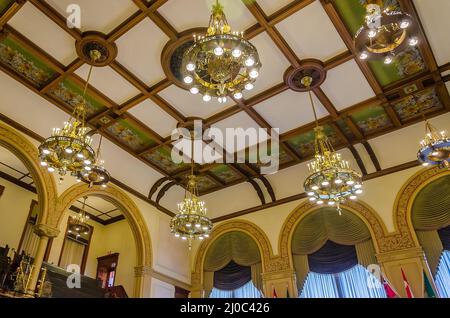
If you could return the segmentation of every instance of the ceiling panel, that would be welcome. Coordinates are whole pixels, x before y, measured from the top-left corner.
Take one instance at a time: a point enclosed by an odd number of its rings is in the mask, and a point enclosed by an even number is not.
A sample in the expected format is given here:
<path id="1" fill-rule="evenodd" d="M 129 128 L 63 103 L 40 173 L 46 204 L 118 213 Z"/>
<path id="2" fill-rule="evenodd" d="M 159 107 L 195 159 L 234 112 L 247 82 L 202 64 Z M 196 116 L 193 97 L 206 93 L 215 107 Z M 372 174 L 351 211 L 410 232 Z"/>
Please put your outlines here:
<path id="1" fill-rule="evenodd" d="M 75 2 L 72 0 L 45 0 L 51 5 L 63 16 L 68 16 L 67 10 L 68 12 L 69 5 L 74 4 L 78 5 L 81 10 L 81 30 L 82 32 L 95 30 L 107 34 L 124 21 L 135 12 L 138 11 L 136 6 L 131 1 L 117 0 L 78 0 Z M 99 14 L 100 11 L 103 14 Z"/>
<path id="2" fill-rule="evenodd" d="M 117 60 L 125 67 L 136 75 L 137 77 L 148 85 L 153 85 L 165 78 L 160 59 L 161 53 L 163 48 L 169 39 L 150 19 L 146 18 L 139 23 L 117 40 L 116 44 L 118 48 L 118 53 Z"/>
<path id="3" fill-rule="evenodd" d="M 191 28 L 202 27 L 207 27 L 211 13 L 212 6 L 215 2 L 215 0 L 185 0 L 181 1 L 177 0 L 170 0 L 158 10 L 177 31 L 180 32 Z M 233 30 L 239 31 L 243 31 L 257 22 L 241 1 L 231 0 L 222 0 L 221 2 L 224 7 L 225 14 L 227 15 L 227 19 Z"/>
<path id="4" fill-rule="evenodd" d="M 275 0 L 277 1 L 271 0 L 257 0 L 256 2 L 259 4 L 264 11 L 266 15 L 270 15 L 287 5 L 294 2 L 294 0 Z"/>
<path id="5" fill-rule="evenodd" d="M 335 68 L 328 71 L 326 81 L 322 85 L 323 90 L 334 105 L 339 110 L 344 109 L 375 96 L 375 94 L 363 74 L 354 60 L 351 60 Z"/>
<path id="6" fill-rule="evenodd" d="M 5 169 L 9 170 L 11 172 L 15 170 L 16 175 L 18 170 L 19 171 L 18 176 L 20 177 L 23 175 L 28 173 L 28 170 L 18 157 L 4 147 L 0 147 L 0 163 L 2 163 L 14 169 L 14 170 L 8 168 L 3 165 L 0 166 L 1 170 L 7 173 L 8 173 Z"/>
<path id="7" fill-rule="evenodd" d="M 172 105 L 186 117 L 199 117 L 204 119 L 209 117 L 235 104 L 229 97 L 227 103 L 223 104 L 218 103 L 217 99 L 213 99 L 209 102 L 204 102 L 200 94 L 194 95 L 189 92 L 174 85 L 172 85 L 158 94 Z"/>
<path id="8" fill-rule="evenodd" d="M 149 99 L 148 99 L 129 110 L 129 112 L 161 136 L 166 137 L 170 135 L 173 129 L 175 129 L 177 125 L 177 121 Z"/>
<path id="9" fill-rule="evenodd" d="M 450 21 L 447 14 L 450 12 L 450 1 L 446 0 L 435 0 L 431 1 L 423 0 L 414 0 L 418 13 L 431 46 L 435 57 L 439 66 L 444 64 L 450 62 L 450 41 L 448 41 L 448 32 L 450 29 Z"/>
<path id="10" fill-rule="evenodd" d="M 138 95 L 140 92 L 120 75 L 108 66 L 104 67 L 97 67 L 93 69 L 91 77 L 90 84 L 91 85 L 107 96 L 119 105 Z M 90 66 L 86 64 L 74 72 L 86 81 L 88 76 Z"/>
<path id="11" fill-rule="evenodd" d="M 26 2 L 19 12 L 9 21 L 9 24 L 35 44 L 57 59 L 57 60 L 66 65 L 72 62 L 77 57 L 75 47 L 75 40 L 67 33 L 33 6 L 30 2 Z"/>
<path id="12" fill-rule="evenodd" d="M 284 133 L 293 129 L 307 124 L 314 121 L 314 117 L 308 93 L 295 92 L 291 90 L 288 90 L 255 106 L 254 109 L 268 121 L 273 128 L 280 128 L 280 133 Z M 318 118 L 326 117 L 324 116 L 330 115 L 317 98 L 313 96 Z"/>
<path id="13" fill-rule="evenodd" d="M 262 65 L 259 76 L 256 80 L 254 90 L 244 92 L 244 98 L 249 98 L 283 82 L 283 76 L 285 72 L 290 65 L 289 61 L 285 57 L 267 34 L 268 33 L 263 33 L 251 39 L 251 43 L 257 48 Z"/>
<path id="14" fill-rule="evenodd" d="M 345 44 L 341 39 L 331 21 L 328 17 L 319 1 L 316 1 L 276 25 L 277 28 L 300 59 L 313 58 L 325 61 L 347 50 Z"/>

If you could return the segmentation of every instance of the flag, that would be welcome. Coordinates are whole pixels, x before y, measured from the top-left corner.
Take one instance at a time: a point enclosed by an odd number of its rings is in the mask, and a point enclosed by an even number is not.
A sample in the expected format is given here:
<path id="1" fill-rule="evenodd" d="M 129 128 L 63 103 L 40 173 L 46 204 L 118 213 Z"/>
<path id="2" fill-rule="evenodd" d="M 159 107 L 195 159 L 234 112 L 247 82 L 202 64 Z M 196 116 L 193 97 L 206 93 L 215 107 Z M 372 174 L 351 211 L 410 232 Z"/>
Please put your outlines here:
<path id="1" fill-rule="evenodd" d="M 409 284 L 405 274 L 402 268 L 401 269 L 402 275 L 404 283 L 405 290 L 407 295 L 407 298 L 414 298 L 414 297 Z"/>
<path id="2" fill-rule="evenodd" d="M 424 270 L 423 275 L 424 273 L 424 279 L 425 291 L 429 299 L 430 298 L 436 298 L 436 293 L 435 293 L 429 280 L 427 275 L 426 274 Z"/>
<path id="3" fill-rule="evenodd" d="M 278 298 L 275 288 L 273 288 L 273 298 Z"/>
<path id="4" fill-rule="evenodd" d="M 386 293 L 386 294 L 388 298 L 397 298 L 398 296 L 398 295 L 391 286 L 387 280 L 382 273 L 381 277 L 381 281 Z"/>

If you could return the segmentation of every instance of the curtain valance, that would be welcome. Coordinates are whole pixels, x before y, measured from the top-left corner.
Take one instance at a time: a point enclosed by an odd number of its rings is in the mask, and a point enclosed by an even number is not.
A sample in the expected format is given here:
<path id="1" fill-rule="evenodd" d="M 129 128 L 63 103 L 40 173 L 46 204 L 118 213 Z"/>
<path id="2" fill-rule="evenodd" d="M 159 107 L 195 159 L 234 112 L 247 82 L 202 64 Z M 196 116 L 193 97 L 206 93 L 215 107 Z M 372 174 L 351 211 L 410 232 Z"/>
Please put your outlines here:
<path id="1" fill-rule="evenodd" d="M 308 259 L 309 269 L 313 272 L 321 274 L 336 274 L 347 270 L 357 265 L 358 263 L 356 249 L 354 245 L 343 245 L 335 243 L 331 241 L 327 241 L 324 246 L 317 251 L 309 255 L 308 254 Z"/>
<path id="2" fill-rule="evenodd" d="M 235 263 L 232 261 L 219 271 L 214 272 L 214 287 L 221 290 L 225 290 L 229 291 L 231 290 L 235 290 L 243 286 L 252 280 L 251 267 L 247 266 L 242 266 Z"/>

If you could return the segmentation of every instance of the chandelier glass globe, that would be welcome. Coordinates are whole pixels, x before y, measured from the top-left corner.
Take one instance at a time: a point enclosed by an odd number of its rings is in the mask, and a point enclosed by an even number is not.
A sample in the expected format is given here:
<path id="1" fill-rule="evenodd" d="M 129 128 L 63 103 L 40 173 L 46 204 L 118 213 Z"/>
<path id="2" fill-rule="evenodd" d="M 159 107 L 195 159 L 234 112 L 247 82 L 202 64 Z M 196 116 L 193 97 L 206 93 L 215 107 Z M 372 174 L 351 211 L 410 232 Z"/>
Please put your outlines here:
<path id="1" fill-rule="evenodd" d="M 237 96 L 241 98 L 244 91 L 254 88 L 254 83 L 258 77 L 261 66 L 258 53 L 255 47 L 243 37 L 243 33 L 232 31 L 230 26 L 227 21 L 222 5 L 217 1 L 213 7 L 208 29 L 205 35 L 194 36 L 194 43 L 184 54 L 182 66 L 182 75 L 183 81 L 189 88 L 192 94 L 201 94 L 205 102 L 209 102 L 212 98 L 216 98 L 221 103 L 227 102 L 227 96 L 233 97 Z"/>
<path id="2" fill-rule="evenodd" d="M 414 30 L 412 17 L 408 14 L 391 7 L 383 5 L 383 0 L 368 0 L 365 6 L 366 10 L 365 22 L 356 33 L 354 40 L 356 49 L 361 60 L 375 59 L 382 60 L 386 64 L 391 64 L 397 54 L 405 50 L 410 46 L 416 46 L 419 42 Z"/>

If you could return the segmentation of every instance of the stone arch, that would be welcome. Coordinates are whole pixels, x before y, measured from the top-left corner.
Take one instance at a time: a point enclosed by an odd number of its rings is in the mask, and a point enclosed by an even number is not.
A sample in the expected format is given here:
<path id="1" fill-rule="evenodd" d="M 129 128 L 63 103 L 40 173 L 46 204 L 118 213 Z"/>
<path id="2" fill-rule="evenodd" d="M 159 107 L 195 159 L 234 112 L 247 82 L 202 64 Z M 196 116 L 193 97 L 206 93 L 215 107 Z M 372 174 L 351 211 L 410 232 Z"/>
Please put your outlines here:
<path id="1" fill-rule="evenodd" d="M 385 225 L 373 209 L 362 201 L 349 201 L 342 205 L 342 208 L 347 210 L 357 215 L 365 223 L 369 230 L 374 243 L 376 253 L 387 251 L 386 240 L 389 236 Z M 306 216 L 321 208 L 318 205 L 309 201 L 304 201 L 289 215 L 282 228 L 279 239 L 279 245 L 280 257 L 288 263 L 290 268 L 294 269 L 291 251 L 292 237 L 297 226 Z"/>
<path id="2" fill-rule="evenodd" d="M 57 200 L 57 190 L 55 181 L 52 175 L 47 171 L 41 167 L 37 148 L 27 139 L 17 131 L 2 123 L 0 123 L 0 145 L 7 149 L 17 156 L 26 167 L 30 173 L 36 185 L 39 205 L 39 219 L 38 224 L 44 224 L 51 227 L 56 227 L 57 221 L 53 218 Z"/>
<path id="3" fill-rule="evenodd" d="M 393 217 L 397 230 L 405 236 L 410 237 L 411 243 L 414 244 L 410 247 L 418 247 L 420 246 L 412 221 L 412 206 L 416 197 L 423 188 L 434 181 L 446 175 L 450 175 L 450 170 L 446 169 L 441 169 L 438 167 L 420 170 L 407 180 L 397 195 L 394 205 Z"/>
<path id="4" fill-rule="evenodd" d="M 120 208 L 131 228 L 135 241 L 137 253 L 137 263 L 136 268 L 152 269 L 152 251 L 150 235 L 146 224 L 139 209 L 130 197 L 117 187 L 113 185 L 109 185 L 105 189 L 99 186 L 95 186 L 90 188 L 84 184 L 79 184 L 73 186 L 68 189 L 59 197 L 55 216 L 58 226 L 61 221 L 64 214 L 69 208 L 78 198 L 86 196 L 93 196 L 100 197 L 114 204 Z M 136 281 L 135 286 L 135 296 L 139 297 L 146 293 L 143 289 L 142 282 Z"/>
<path id="5" fill-rule="evenodd" d="M 272 265 L 274 258 L 272 247 L 268 238 L 264 232 L 256 225 L 250 222 L 243 220 L 233 220 L 221 224 L 214 228 L 209 239 L 202 242 L 197 252 L 194 263 L 195 272 L 192 273 L 191 283 L 194 289 L 201 289 L 203 282 L 203 266 L 207 251 L 216 240 L 223 235 L 230 232 L 242 232 L 250 236 L 255 241 L 258 246 L 260 251 L 263 271 L 263 273 L 272 271 Z"/>

